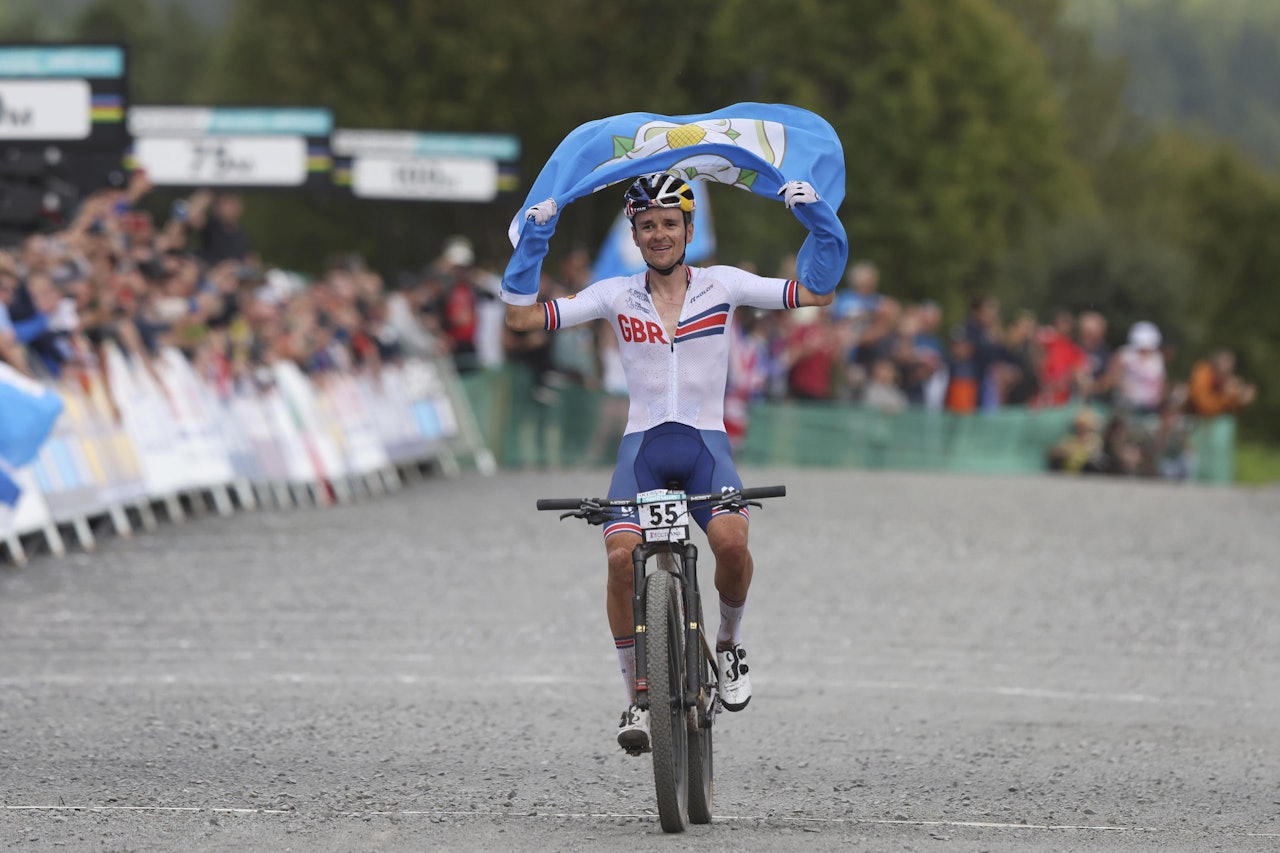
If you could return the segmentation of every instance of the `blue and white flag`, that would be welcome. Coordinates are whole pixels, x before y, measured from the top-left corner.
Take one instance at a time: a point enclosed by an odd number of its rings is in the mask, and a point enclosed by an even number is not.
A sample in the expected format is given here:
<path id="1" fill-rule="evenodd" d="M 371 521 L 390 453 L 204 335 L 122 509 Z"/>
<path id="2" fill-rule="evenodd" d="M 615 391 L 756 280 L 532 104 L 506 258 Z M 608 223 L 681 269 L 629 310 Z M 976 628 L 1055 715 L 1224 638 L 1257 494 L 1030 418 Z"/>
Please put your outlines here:
<path id="1" fill-rule="evenodd" d="M 15 482 L 14 470 L 32 461 L 52 429 L 63 407 L 61 399 L 43 386 L 28 379 L 6 364 L 0 363 L 0 501 L 12 505 L 16 503 L 20 490 Z"/>
<path id="2" fill-rule="evenodd" d="M 642 271 L 647 267 L 633 238 L 630 221 L 620 211 L 597 256 L 591 272 L 593 281 L 618 276 L 628 276 Z M 701 182 L 690 183 L 695 195 L 696 205 L 693 216 L 693 238 L 686 247 L 685 263 L 696 264 L 714 256 L 716 246 L 714 231 L 707 191 Z"/>
<path id="3" fill-rule="evenodd" d="M 524 306 L 536 302 L 541 268 L 558 216 L 541 226 L 525 218 L 526 209 L 551 197 L 559 209 L 588 194 L 643 174 L 675 169 L 689 180 L 716 181 L 780 201 L 778 191 L 787 180 L 808 180 L 820 194 L 820 201 L 796 206 L 793 212 L 811 232 L 796 257 L 799 281 L 815 293 L 829 293 L 840 283 L 848 254 L 847 236 L 836 214 L 845 192 L 845 170 L 842 144 L 829 123 L 813 113 L 790 105 L 743 103 L 705 114 L 670 117 L 651 113 L 629 113 L 582 124 L 559 144 L 531 187 L 525 202 L 508 229 L 514 250 L 503 279 L 503 300 Z"/>

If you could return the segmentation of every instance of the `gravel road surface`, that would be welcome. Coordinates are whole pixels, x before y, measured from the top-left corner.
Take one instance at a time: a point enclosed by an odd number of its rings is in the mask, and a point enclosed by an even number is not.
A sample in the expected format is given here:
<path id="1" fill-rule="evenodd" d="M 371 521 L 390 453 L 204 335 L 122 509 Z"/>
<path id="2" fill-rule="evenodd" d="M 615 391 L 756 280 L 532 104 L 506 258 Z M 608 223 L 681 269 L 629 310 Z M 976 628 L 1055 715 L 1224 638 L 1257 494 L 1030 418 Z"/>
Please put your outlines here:
<path id="1" fill-rule="evenodd" d="M 786 483 L 790 496 L 753 513 L 752 538 L 757 568 L 745 619 L 755 696 L 745 713 L 720 716 L 716 731 L 716 821 L 670 837 L 657 825 L 649 760 L 625 756 L 612 742 L 624 695 L 603 610 L 603 553 L 597 529 L 533 510 L 537 496 L 601 495 L 608 475 L 600 472 L 511 473 L 427 479 L 392 496 L 340 508 L 258 512 L 191 520 L 128 540 L 104 538 L 97 552 L 0 567 L 0 846 L 12 850 L 379 851 L 423 850 L 978 851 L 1280 850 L 1280 491 L 1202 488 L 1129 481 L 974 477 L 768 469 L 743 472 L 750 485 Z"/>

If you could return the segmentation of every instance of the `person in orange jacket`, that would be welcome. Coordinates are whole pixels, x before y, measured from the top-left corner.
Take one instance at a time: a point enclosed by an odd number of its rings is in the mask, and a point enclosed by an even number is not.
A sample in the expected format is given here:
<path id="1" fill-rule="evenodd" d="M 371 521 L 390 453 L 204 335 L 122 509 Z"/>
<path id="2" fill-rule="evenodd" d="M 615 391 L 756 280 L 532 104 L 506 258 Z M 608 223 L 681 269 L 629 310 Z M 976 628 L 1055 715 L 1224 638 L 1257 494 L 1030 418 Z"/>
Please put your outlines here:
<path id="1" fill-rule="evenodd" d="M 1221 349 L 1195 364 L 1191 373 L 1189 385 L 1188 408 L 1191 413 L 1205 417 L 1210 417 L 1222 414 L 1233 414 L 1256 399 L 1256 386 L 1245 382 L 1235 374 L 1235 355 L 1231 350 Z"/>

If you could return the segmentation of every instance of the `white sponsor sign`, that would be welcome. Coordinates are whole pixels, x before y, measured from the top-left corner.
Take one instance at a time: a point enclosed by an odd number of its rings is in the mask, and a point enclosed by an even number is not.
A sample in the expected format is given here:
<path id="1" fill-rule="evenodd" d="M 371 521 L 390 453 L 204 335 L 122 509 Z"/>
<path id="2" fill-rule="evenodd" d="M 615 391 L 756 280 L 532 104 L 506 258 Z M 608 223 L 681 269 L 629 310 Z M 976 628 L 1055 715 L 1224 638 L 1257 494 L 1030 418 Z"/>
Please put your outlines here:
<path id="1" fill-rule="evenodd" d="M 38 139 L 42 140 L 81 139 L 88 138 L 92 130 L 91 91 L 89 84 L 83 80 L 1 80 L 0 85 L 0 139 L 9 140 Z"/>
<path id="2" fill-rule="evenodd" d="M 356 196 L 370 198 L 382 198 L 486 202 L 495 198 L 498 190 L 498 170 L 496 161 L 476 158 L 359 156 L 354 161 L 352 171 L 352 187 Z"/>
<path id="3" fill-rule="evenodd" d="M 307 144 L 303 137 L 235 136 L 177 138 L 143 137 L 135 139 L 134 158 L 156 185 L 235 185 L 294 186 L 303 184 L 307 177 Z"/>

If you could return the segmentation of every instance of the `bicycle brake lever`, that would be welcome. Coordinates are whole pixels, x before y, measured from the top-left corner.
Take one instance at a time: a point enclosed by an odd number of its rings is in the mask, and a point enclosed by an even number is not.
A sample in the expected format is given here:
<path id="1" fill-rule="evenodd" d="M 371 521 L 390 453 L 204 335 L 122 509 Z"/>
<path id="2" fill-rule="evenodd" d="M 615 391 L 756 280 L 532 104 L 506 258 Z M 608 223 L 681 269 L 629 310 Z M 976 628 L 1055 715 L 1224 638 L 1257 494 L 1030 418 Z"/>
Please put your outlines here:
<path id="1" fill-rule="evenodd" d="M 740 490 L 735 490 L 723 492 L 716 504 L 720 508 L 727 508 L 732 509 L 740 507 L 744 504 Z"/>
<path id="2" fill-rule="evenodd" d="M 560 521 L 570 517 L 584 519 L 590 524 L 597 526 L 609 520 L 609 514 L 597 500 L 584 501 L 578 510 L 561 514 Z"/>
<path id="3" fill-rule="evenodd" d="M 749 506 L 763 507 L 760 502 L 753 500 L 742 500 L 740 491 L 733 493 L 727 493 L 716 503 L 719 508 L 737 511 Z"/>

